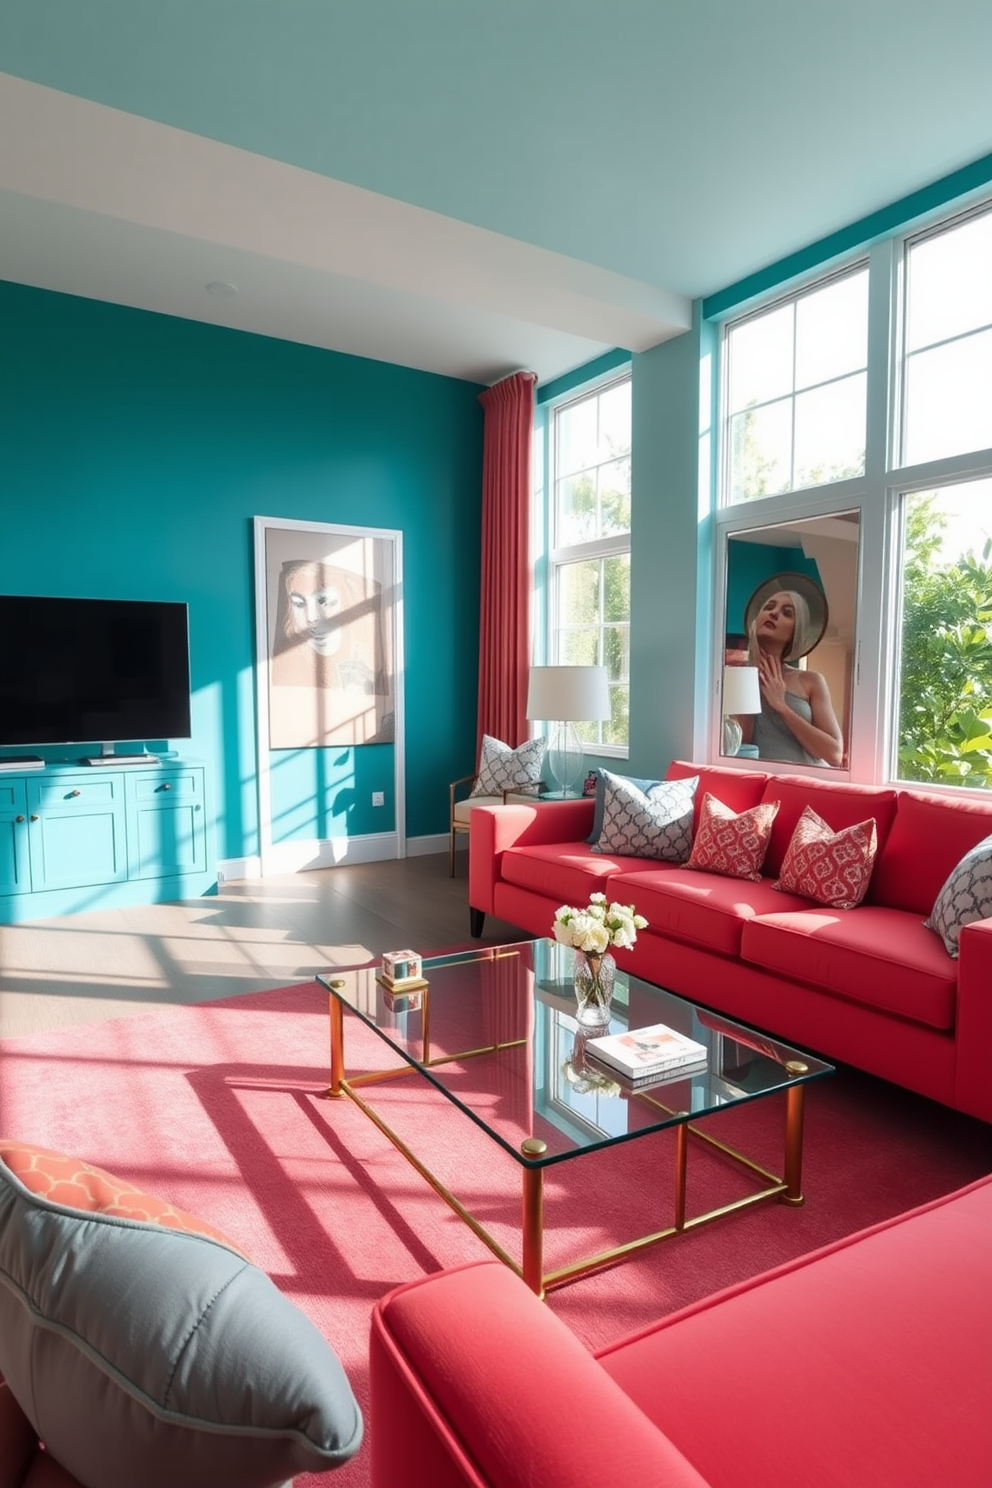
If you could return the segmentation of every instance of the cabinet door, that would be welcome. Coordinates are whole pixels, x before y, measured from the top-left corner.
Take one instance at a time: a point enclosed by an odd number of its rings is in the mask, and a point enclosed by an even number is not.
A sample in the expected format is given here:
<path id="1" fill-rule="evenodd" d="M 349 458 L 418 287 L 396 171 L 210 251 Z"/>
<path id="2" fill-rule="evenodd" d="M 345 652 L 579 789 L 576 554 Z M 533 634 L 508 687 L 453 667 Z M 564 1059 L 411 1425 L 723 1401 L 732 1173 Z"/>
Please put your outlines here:
<path id="1" fill-rule="evenodd" d="M 23 778 L 0 779 L 0 894 L 24 893 L 30 891 L 30 880 L 26 783 Z"/>
<path id="2" fill-rule="evenodd" d="M 120 777 L 91 775 L 62 775 L 28 781 L 32 888 L 37 891 L 121 882 L 128 877 L 123 783 Z"/>
<path id="3" fill-rule="evenodd" d="M 136 772 L 127 777 L 129 862 L 131 878 L 156 878 L 204 871 L 206 865 L 206 827 L 203 797 L 205 776 L 201 767 Z"/>

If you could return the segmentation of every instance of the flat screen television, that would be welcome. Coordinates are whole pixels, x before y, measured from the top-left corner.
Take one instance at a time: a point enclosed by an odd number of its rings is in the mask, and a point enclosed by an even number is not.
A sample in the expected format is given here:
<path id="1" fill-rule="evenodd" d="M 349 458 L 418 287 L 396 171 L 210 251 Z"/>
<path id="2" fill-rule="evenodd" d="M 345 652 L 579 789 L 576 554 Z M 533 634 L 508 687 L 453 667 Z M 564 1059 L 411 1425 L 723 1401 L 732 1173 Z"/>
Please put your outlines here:
<path id="1" fill-rule="evenodd" d="M 190 683 L 187 608 L 186 603 L 14 595 L 0 595 L 0 746 L 157 741 L 191 737 Z"/>

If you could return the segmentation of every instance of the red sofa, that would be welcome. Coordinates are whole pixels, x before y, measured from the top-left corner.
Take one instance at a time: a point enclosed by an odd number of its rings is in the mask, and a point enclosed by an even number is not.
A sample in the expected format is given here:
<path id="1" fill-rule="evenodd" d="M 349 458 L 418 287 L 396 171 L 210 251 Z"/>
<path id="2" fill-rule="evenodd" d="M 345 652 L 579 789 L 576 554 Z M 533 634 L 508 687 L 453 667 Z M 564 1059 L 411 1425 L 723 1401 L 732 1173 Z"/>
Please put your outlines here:
<path id="1" fill-rule="evenodd" d="M 596 854 L 585 841 L 592 827 L 594 802 L 582 800 L 478 808 L 471 819 L 469 874 L 472 933 L 479 936 L 487 912 L 537 935 L 550 935 L 555 912 L 561 904 L 583 905 L 594 891 L 635 906 L 650 922 L 631 950 L 618 953 L 618 965 L 646 979 L 809 1050 L 864 1070 L 992 1123 L 992 919 L 970 924 L 961 931 L 959 959 L 949 957 L 940 938 L 923 924 L 948 874 L 972 846 L 992 832 L 992 802 L 900 789 L 674 762 L 667 778 L 700 775 L 695 810 L 707 791 L 738 812 L 767 799 L 780 801 L 761 883 L 725 877 L 651 860 Z M 854 910 L 826 909 L 772 887 L 796 823 L 807 803 L 836 831 L 873 816 L 877 824 L 878 850 L 867 898 Z"/>
<path id="2" fill-rule="evenodd" d="M 988 1242 L 992 1227 L 992 1177 L 832 1245 L 682 1310 L 592 1355 L 511 1270 L 492 1260 L 433 1274 L 387 1294 L 374 1310 L 371 1337 L 371 1488 L 627 1488 L 634 1483 L 659 1488 L 930 1488 L 987 1488 L 992 1478 L 992 1332 L 992 1276 Z"/>

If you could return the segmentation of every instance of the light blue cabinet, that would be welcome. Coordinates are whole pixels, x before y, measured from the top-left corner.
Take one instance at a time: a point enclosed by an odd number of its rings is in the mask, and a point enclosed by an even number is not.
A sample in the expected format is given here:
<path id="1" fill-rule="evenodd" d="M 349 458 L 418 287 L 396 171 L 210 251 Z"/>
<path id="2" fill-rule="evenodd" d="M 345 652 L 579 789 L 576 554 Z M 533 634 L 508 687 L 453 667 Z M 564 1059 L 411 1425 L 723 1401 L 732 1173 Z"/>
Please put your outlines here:
<path id="1" fill-rule="evenodd" d="M 28 779 L 29 827 L 28 833 L 32 891 L 46 891 L 120 882 L 128 878 L 123 771 L 113 775 L 92 770 L 87 774 L 59 774 L 56 779 L 40 774 Z"/>
<path id="2" fill-rule="evenodd" d="M 30 873 L 27 834 L 28 813 L 26 784 L 23 778 L 8 777 L 0 779 L 0 895 L 23 893 L 30 888 Z"/>
<path id="3" fill-rule="evenodd" d="M 166 765 L 151 768 L 55 765 L 30 773 L 0 775 L 0 922 L 13 922 L 81 911 L 199 896 L 212 890 L 216 880 L 208 871 L 209 860 L 204 766 L 172 760 Z"/>

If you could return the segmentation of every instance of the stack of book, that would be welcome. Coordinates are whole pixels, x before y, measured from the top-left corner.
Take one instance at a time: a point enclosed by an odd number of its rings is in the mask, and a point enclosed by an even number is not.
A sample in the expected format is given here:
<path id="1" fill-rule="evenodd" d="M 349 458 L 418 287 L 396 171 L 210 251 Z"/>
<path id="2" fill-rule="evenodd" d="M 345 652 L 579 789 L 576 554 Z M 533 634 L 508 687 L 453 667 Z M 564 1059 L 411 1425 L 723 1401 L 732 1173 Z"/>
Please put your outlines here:
<path id="1" fill-rule="evenodd" d="M 658 1024 L 620 1034 L 606 1035 L 590 1039 L 586 1045 L 585 1055 L 615 1074 L 619 1074 L 632 1086 L 637 1088 L 669 1079 L 686 1077 L 706 1069 L 707 1047 L 664 1025 Z"/>

